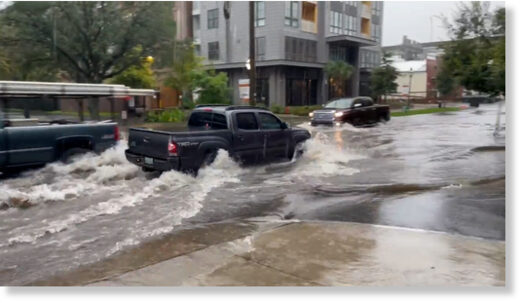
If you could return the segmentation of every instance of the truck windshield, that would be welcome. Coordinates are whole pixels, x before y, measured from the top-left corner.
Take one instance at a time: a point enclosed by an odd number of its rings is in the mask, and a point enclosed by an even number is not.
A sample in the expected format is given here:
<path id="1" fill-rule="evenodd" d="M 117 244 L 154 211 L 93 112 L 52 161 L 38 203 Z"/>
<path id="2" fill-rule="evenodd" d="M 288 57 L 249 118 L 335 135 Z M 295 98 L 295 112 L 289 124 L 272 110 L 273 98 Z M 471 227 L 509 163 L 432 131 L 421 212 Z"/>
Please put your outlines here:
<path id="1" fill-rule="evenodd" d="M 194 111 L 191 115 L 187 125 L 191 129 L 227 129 L 227 123 L 226 116 L 222 114 L 215 113 L 203 111 Z"/>
<path id="2" fill-rule="evenodd" d="M 352 98 L 348 98 L 344 99 L 339 99 L 331 102 L 325 105 L 325 108 L 339 108 L 341 109 L 346 108 L 350 108 L 352 104 L 353 100 Z"/>

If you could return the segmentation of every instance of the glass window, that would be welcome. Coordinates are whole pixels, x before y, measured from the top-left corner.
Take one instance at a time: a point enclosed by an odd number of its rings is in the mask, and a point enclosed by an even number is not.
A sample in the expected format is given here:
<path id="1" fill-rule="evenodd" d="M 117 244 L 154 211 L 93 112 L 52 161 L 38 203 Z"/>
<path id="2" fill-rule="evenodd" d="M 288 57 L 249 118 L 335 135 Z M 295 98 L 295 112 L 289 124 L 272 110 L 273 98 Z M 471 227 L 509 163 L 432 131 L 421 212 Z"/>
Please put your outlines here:
<path id="1" fill-rule="evenodd" d="M 265 2 L 263 1 L 256 1 L 254 5 L 254 9 L 255 19 L 254 24 L 255 22 L 255 27 L 262 26 L 266 25 L 265 24 Z"/>
<path id="2" fill-rule="evenodd" d="M 208 59 L 211 60 L 219 60 L 219 43 L 218 41 L 216 42 L 212 42 L 208 43 Z"/>
<path id="3" fill-rule="evenodd" d="M 214 113 L 213 116 L 212 125 L 211 125 L 213 129 L 227 129 L 227 123 L 226 116 L 222 114 L 218 114 Z"/>
<path id="4" fill-rule="evenodd" d="M 254 130 L 258 129 L 258 126 L 256 118 L 254 114 L 255 113 L 237 113 L 236 117 L 238 130 L 239 129 L 246 130 Z"/>
<path id="5" fill-rule="evenodd" d="M 348 98 L 346 99 L 339 99 L 331 102 L 325 105 L 325 108 L 339 108 L 341 109 L 346 108 L 350 108 L 352 104 L 353 100 L 354 99 Z"/>
<path id="6" fill-rule="evenodd" d="M 338 34 L 341 33 L 341 13 L 333 11 L 330 11 L 330 32 Z"/>
<path id="7" fill-rule="evenodd" d="M 207 127 L 209 128 L 211 124 L 212 114 L 211 112 L 194 111 L 191 115 L 188 123 L 188 127 L 191 128 L 203 128 Z"/>
<path id="8" fill-rule="evenodd" d="M 281 129 L 281 122 L 274 116 L 270 114 L 262 113 L 259 114 L 261 123 L 263 129 Z"/>
<path id="9" fill-rule="evenodd" d="M 218 28 L 218 9 L 207 10 L 207 17 L 208 29 Z"/>
<path id="10" fill-rule="evenodd" d="M 285 10 L 285 24 L 286 26 L 297 27 L 299 26 L 298 12 L 298 8 L 299 2 L 295 1 L 289 1 L 285 2 L 286 7 Z"/>
<path id="11" fill-rule="evenodd" d="M 265 56 L 265 37 L 257 37 L 255 42 L 256 46 L 255 49 L 257 59 L 258 58 L 264 56 Z M 262 59 L 264 58 L 259 58 Z"/>

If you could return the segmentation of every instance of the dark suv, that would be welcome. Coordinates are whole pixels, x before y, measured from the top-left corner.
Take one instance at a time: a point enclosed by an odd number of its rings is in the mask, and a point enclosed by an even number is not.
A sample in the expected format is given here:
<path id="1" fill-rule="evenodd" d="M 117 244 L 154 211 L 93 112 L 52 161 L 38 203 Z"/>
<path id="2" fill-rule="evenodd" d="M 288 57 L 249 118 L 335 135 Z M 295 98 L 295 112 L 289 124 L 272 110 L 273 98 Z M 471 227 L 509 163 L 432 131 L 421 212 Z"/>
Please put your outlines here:
<path id="1" fill-rule="evenodd" d="M 325 105 L 323 109 L 313 111 L 309 115 L 311 119 L 311 126 L 322 125 L 338 126 L 344 123 L 349 123 L 355 126 L 374 123 L 381 121 L 388 121 L 390 118 L 390 111 L 389 106 L 385 105 L 374 104 L 374 103 L 370 97 L 357 97 L 353 98 L 343 98 L 331 101 Z"/>

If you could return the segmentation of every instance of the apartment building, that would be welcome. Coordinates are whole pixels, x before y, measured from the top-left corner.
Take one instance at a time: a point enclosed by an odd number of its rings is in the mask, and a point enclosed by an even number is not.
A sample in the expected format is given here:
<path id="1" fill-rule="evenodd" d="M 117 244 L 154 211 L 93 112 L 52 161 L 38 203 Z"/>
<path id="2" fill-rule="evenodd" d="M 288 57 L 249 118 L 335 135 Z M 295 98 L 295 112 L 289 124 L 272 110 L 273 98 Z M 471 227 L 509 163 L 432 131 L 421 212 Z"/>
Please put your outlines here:
<path id="1" fill-rule="evenodd" d="M 254 17 L 256 46 L 257 85 L 256 89 L 257 101 L 269 105 L 311 105 L 324 103 L 336 94 L 323 70 L 326 63 L 331 60 L 343 60 L 354 66 L 356 70 L 346 84 L 346 95 L 355 96 L 366 90 L 370 69 L 380 64 L 381 56 L 380 50 L 382 30 L 383 2 L 370 1 L 343 1 L 339 2 L 299 1 L 255 1 L 255 13 Z M 248 72 L 245 64 L 249 57 L 249 2 L 194 1 L 192 5 L 192 18 L 193 36 L 196 52 L 205 58 L 205 64 L 228 74 L 230 85 L 233 89 L 233 103 L 238 104 L 243 103 L 239 94 L 239 81 L 248 78 Z"/>

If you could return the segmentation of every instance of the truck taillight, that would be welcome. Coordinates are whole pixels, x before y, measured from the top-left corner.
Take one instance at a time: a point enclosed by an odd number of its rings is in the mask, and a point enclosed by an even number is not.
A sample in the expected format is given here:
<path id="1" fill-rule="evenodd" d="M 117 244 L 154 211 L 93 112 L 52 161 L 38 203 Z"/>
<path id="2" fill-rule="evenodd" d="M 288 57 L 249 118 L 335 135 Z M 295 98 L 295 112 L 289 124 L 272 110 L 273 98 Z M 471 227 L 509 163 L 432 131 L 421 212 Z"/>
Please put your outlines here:
<path id="1" fill-rule="evenodd" d="M 117 124 L 114 128 L 114 137 L 115 141 L 119 141 L 120 139 L 120 133 L 118 125 Z"/>
<path id="2" fill-rule="evenodd" d="M 177 146 L 175 142 L 171 141 L 170 143 L 169 141 L 168 148 L 168 153 L 171 155 L 173 155 L 177 156 Z"/>

